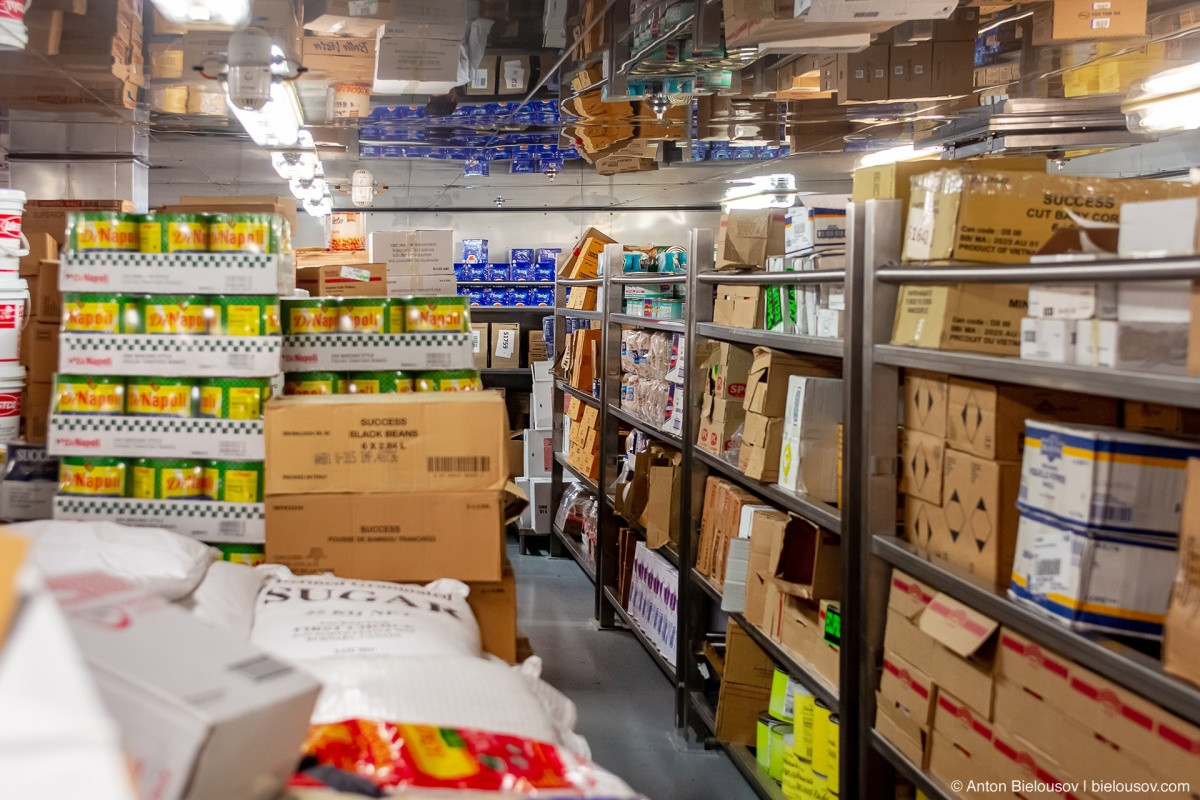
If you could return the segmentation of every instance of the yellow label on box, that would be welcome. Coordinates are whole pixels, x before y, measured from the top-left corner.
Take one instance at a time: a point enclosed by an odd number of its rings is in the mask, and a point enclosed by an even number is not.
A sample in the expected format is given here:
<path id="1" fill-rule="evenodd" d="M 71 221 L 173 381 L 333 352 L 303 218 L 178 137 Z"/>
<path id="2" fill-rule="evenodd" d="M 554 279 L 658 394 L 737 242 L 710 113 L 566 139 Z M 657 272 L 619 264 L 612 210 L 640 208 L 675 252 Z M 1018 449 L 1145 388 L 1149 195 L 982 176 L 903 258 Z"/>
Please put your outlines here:
<path id="1" fill-rule="evenodd" d="M 243 252 L 247 251 L 266 252 L 270 251 L 271 225 L 266 222 L 237 221 L 226 223 L 212 224 L 210 231 L 209 249 L 214 252 Z"/>
<path id="2" fill-rule="evenodd" d="M 67 493 L 92 495 L 123 496 L 124 492 L 126 475 L 124 466 L 107 466 L 62 464 L 60 468 L 60 480 L 62 490 Z"/>
<path id="3" fill-rule="evenodd" d="M 149 334 L 194 334 L 199 335 L 207 333 L 210 310 L 206 306 L 189 304 L 185 305 L 174 304 L 170 305 L 147 303 L 145 307 L 145 332 Z"/>
<path id="4" fill-rule="evenodd" d="M 228 389 L 229 401 L 229 407 L 227 417 L 231 419 L 257 419 L 261 417 L 264 398 L 264 390 L 254 387 L 233 387 Z"/>
<path id="5" fill-rule="evenodd" d="M 264 312 L 262 306 L 248 305 L 229 305 L 225 307 L 226 321 L 225 335 L 248 336 L 255 336 L 266 335 L 263 323 Z"/>
<path id="6" fill-rule="evenodd" d="M 120 303 L 114 300 L 97 302 L 71 302 L 66 305 L 66 314 L 65 329 L 69 331 L 114 333 L 120 332 L 119 319 L 121 308 Z"/>
<path id="7" fill-rule="evenodd" d="M 131 415 L 186 415 L 190 409 L 193 387 L 186 385 L 166 385 L 151 383 L 149 384 L 131 384 L 128 391 L 127 404 L 127 413 Z"/>
<path id="8" fill-rule="evenodd" d="M 294 334 L 333 332 L 337 330 L 338 318 L 335 312 L 322 308 L 314 308 L 298 307 L 288 309 L 289 330 Z"/>
<path id="9" fill-rule="evenodd" d="M 257 473 L 253 471 L 233 470 L 227 469 L 224 474 L 223 500 L 227 502 L 244 503 L 252 503 L 258 501 L 258 483 L 259 477 Z"/>

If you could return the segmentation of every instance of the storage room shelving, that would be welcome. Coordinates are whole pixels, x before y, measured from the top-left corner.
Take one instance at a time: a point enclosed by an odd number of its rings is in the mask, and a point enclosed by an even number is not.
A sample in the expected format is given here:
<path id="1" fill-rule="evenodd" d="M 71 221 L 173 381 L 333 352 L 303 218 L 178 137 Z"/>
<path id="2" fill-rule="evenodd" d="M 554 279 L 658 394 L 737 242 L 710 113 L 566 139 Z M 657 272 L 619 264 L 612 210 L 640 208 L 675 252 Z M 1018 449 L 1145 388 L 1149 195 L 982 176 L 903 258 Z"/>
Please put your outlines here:
<path id="1" fill-rule="evenodd" d="M 883 797 L 899 775 L 934 799 L 955 797 L 936 778 L 918 768 L 873 729 L 890 570 L 897 568 L 1195 724 L 1200 724 L 1200 689 L 1166 674 L 1157 660 L 1107 637 L 1078 634 L 1016 605 L 1001 592 L 955 569 L 928 561 L 896 536 L 898 406 L 904 367 L 972 378 L 1200 409 L 1200 378 L 1103 369 L 890 345 L 899 283 L 1055 283 L 1142 280 L 1200 280 L 1200 258 L 1010 266 L 955 265 L 913 268 L 900 265 L 900 201 L 873 201 L 848 208 L 847 269 L 799 273 L 717 274 L 713 268 L 713 232 L 695 229 L 690 237 L 685 321 L 649 320 L 618 313 L 622 287 L 643 277 L 616 274 L 576 284 L 597 287 L 599 310 L 584 312 L 563 308 L 568 281 L 558 296 L 556 346 L 561 347 L 561 319 L 572 315 L 603 323 L 600 400 L 555 381 L 556 450 L 560 449 L 563 397 L 574 396 L 601 410 L 601 481 L 594 482 L 601 507 L 597 563 L 602 565 L 618 524 L 606 487 L 614 481 L 618 426 L 640 430 L 655 440 L 681 449 L 683 454 L 681 540 L 677 559 L 681 576 L 677 669 L 667 672 L 677 692 L 678 723 L 726 752 L 760 798 L 776 800 L 783 794 L 758 766 L 748 748 L 712 741 L 716 709 L 703 690 L 700 649 L 722 592 L 695 568 L 705 476 L 718 474 L 781 509 L 795 513 L 841 536 L 842 626 L 839 690 L 736 613 L 731 615 L 779 666 L 840 714 L 842 797 Z M 845 386 L 842 507 L 835 507 L 744 476 L 735 466 L 696 448 L 702 387 L 696 356 L 705 340 L 769 347 L 800 355 L 841 359 Z M 791 285 L 825 282 L 845 284 L 846 339 L 840 340 L 725 327 L 712 323 L 713 291 L 716 284 Z M 624 326 L 684 333 L 686 415 L 682 438 L 660 430 L 620 408 L 620 329 Z M 606 569 L 596 572 L 596 615 L 604 628 L 620 619 L 640 634 L 605 585 Z M 578 547 L 565 535 L 559 545 L 583 563 Z M 566 465 L 555 463 L 556 484 Z M 664 666 L 643 635 L 642 644 Z"/>

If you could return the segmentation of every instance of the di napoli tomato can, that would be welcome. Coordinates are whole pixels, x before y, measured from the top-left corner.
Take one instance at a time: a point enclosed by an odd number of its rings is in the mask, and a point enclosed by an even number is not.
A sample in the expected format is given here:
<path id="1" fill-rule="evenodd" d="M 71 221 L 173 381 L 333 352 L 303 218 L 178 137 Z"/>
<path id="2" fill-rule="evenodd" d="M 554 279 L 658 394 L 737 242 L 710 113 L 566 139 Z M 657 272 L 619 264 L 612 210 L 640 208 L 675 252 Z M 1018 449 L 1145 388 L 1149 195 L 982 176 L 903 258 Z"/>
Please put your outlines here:
<path id="1" fill-rule="evenodd" d="M 423 298 L 397 298 L 392 300 L 391 332 L 470 332 L 469 322 L 468 297 L 455 297 Z"/>
<path id="2" fill-rule="evenodd" d="M 199 416 L 207 418 L 249 420 L 261 419 L 265 402 L 271 397 L 271 380 L 267 378 L 210 378 L 199 381 Z"/>
<path id="3" fill-rule="evenodd" d="M 344 380 L 340 374 L 331 372 L 297 372 L 293 373 L 286 373 L 284 377 L 284 396 L 301 395 L 331 395 L 339 393 Z"/>
<path id="4" fill-rule="evenodd" d="M 266 336 L 280 334 L 280 307 L 278 298 L 265 296 L 222 296 L 209 298 L 209 307 L 211 311 L 210 332 L 214 335 L 239 336 Z"/>
<path id="5" fill-rule="evenodd" d="M 274 214 L 246 213 L 238 214 L 214 214 L 209 216 L 209 249 L 214 252 L 276 253 L 277 249 L 276 235 L 278 231 L 278 220 Z"/>
<path id="6" fill-rule="evenodd" d="M 349 332 L 385 333 L 391 332 L 389 310 L 390 302 L 387 298 L 375 297 L 345 297 L 337 299 L 338 331 Z"/>
<path id="7" fill-rule="evenodd" d="M 149 377 L 144 378 L 131 377 L 126 380 L 126 407 L 128 415 L 139 416 L 181 417 L 185 418 L 194 416 L 198 402 L 199 392 L 196 379 L 184 378 Z"/>
<path id="8" fill-rule="evenodd" d="M 200 214 L 180 214 L 150 213 L 142 216 L 138 225 L 140 251 L 147 253 L 197 252 L 203 252 L 208 249 L 209 225 L 207 217 Z"/>
<path id="9" fill-rule="evenodd" d="M 212 311 L 203 297 L 188 295 L 147 296 L 141 303 L 141 316 L 143 332 L 147 334 L 205 335 L 209 332 Z"/>
<path id="10" fill-rule="evenodd" d="M 122 458 L 90 457 L 60 457 L 60 493 L 101 497 L 125 497 L 127 492 L 128 462 Z"/>
<path id="11" fill-rule="evenodd" d="M 387 394 L 396 393 L 397 373 L 386 371 L 378 371 L 376 372 L 354 372 L 346 374 L 345 383 L 345 390 L 339 393 L 354 394 Z"/>
<path id="12" fill-rule="evenodd" d="M 265 563 L 265 549 L 264 545 L 240 544 L 229 544 L 220 543 L 211 545 L 221 552 L 221 560 L 253 567 Z"/>
<path id="13" fill-rule="evenodd" d="M 237 503 L 263 502 L 263 462 L 210 461 L 205 465 L 204 493 L 208 498 L 215 501 Z"/>
<path id="14" fill-rule="evenodd" d="M 105 376 L 82 376 L 59 374 L 56 379 L 54 402 L 54 411 L 63 414 L 95 414 L 122 415 L 125 410 L 125 378 Z"/>
<path id="15" fill-rule="evenodd" d="M 70 212 L 67 222 L 69 247 L 76 252 L 99 251 L 119 251 L 134 252 L 139 249 L 139 221 L 137 215 L 108 211 Z"/>
<path id="16" fill-rule="evenodd" d="M 285 299 L 281 301 L 283 333 L 288 335 L 321 333 L 332 333 L 337 331 L 339 321 L 336 301 L 317 298 L 301 298 L 299 299 Z"/>
<path id="17" fill-rule="evenodd" d="M 196 499 L 204 496 L 205 480 L 204 466 L 200 461 L 188 459 L 155 459 L 141 458 L 133 461 L 130 485 L 131 489 L 130 496 L 139 499 Z"/>
<path id="18" fill-rule="evenodd" d="M 415 391 L 419 393 L 424 392 L 447 392 L 480 391 L 484 388 L 479 372 L 474 370 L 446 370 L 444 371 L 430 371 L 416 374 L 414 381 Z"/>
<path id="19" fill-rule="evenodd" d="M 63 326 L 66 331 L 116 334 L 138 332 L 126 330 L 126 299 L 123 295 L 104 293 L 63 293 Z M 138 315 L 134 315 L 132 322 L 135 327 Z"/>

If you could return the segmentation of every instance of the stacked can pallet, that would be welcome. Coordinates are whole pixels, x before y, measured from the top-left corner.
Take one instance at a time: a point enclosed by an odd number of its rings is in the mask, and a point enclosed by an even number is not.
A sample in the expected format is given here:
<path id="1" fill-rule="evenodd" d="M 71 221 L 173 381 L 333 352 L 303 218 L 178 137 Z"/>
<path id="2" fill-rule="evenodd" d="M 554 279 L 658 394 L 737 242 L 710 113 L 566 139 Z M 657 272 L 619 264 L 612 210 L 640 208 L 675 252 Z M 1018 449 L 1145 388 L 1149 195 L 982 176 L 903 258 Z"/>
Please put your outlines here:
<path id="1" fill-rule="evenodd" d="M 294 292 L 294 265 L 287 222 L 273 214 L 132 214 L 93 212 L 70 215 L 60 274 L 63 308 L 58 370 L 52 394 L 47 448 L 61 459 L 59 493 L 54 502 L 55 519 L 104 520 L 171 529 L 220 547 L 231 559 L 253 562 L 261 558 L 265 532 L 263 494 L 265 448 L 262 417 L 267 400 L 282 389 L 280 297 Z"/>

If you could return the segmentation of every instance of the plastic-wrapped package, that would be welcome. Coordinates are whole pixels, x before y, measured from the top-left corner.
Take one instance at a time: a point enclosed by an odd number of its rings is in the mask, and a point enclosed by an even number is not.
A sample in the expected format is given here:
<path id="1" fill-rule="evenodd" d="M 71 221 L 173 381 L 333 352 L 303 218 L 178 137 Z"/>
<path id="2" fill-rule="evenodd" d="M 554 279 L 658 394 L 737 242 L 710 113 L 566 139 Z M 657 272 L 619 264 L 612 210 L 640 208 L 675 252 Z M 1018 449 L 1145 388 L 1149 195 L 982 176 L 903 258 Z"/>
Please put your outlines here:
<path id="1" fill-rule="evenodd" d="M 250 638 L 257 598 L 265 583 L 272 579 L 273 573 L 270 568 L 261 569 L 226 561 L 216 561 L 209 568 L 204 578 L 192 593 L 178 602 L 201 621 L 211 626 L 229 630 L 246 642 Z"/>
<path id="2" fill-rule="evenodd" d="M 555 516 L 555 525 L 565 533 L 578 535 L 582 530 L 582 521 L 583 517 L 582 506 L 583 500 L 589 495 L 581 484 L 571 483 L 565 487 L 564 492 Z"/>

